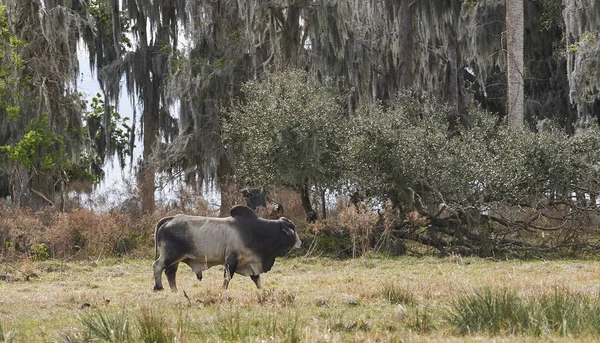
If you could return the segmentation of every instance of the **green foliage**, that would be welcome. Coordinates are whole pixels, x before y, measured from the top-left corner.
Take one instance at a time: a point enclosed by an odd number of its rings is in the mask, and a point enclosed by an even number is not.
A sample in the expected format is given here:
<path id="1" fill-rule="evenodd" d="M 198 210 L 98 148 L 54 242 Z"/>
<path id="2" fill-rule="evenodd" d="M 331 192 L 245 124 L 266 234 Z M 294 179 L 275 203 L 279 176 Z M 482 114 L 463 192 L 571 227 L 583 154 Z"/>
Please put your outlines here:
<path id="1" fill-rule="evenodd" d="M 356 120 L 354 133 L 350 138 L 344 154 L 348 159 L 349 178 L 363 189 L 368 189 L 376 196 L 391 197 L 396 205 L 412 207 L 423 204 L 425 210 L 437 211 L 439 204 L 467 207 L 494 206 L 501 203 L 510 204 L 548 200 L 552 196 L 560 196 L 574 184 L 586 185 L 600 174 L 594 167 L 600 160 L 595 152 L 600 143 L 597 127 L 581 130 L 571 137 L 552 127 L 537 133 L 529 130 L 511 131 L 488 114 L 480 111 L 472 111 L 469 116 L 471 126 L 461 128 L 456 134 L 449 134 L 447 120 L 449 113 L 444 105 L 430 96 L 413 92 L 403 94 L 389 107 L 377 105 L 362 109 Z"/>
<path id="2" fill-rule="evenodd" d="M 230 311 L 220 311 L 217 316 L 204 325 L 191 329 L 197 332 L 198 336 L 204 340 L 211 341 L 250 341 L 255 337 L 279 337 L 282 342 L 301 342 L 301 334 L 299 331 L 299 318 L 297 314 L 275 315 L 259 316 L 255 314 L 233 310 Z"/>
<path id="3" fill-rule="evenodd" d="M 315 249 L 326 256 L 330 256 L 336 258 L 346 258 L 352 256 L 353 244 L 349 234 L 339 234 L 335 235 L 333 234 L 326 233 L 319 235 L 317 245 Z"/>
<path id="4" fill-rule="evenodd" d="M 541 0 L 540 2 L 542 9 L 542 13 L 539 19 L 542 26 L 545 30 L 549 30 L 553 25 L 563 26 L 563 18 L 562 14 L 563 8 L 563 0 Z"/>
<path id="5" fill-rule="evenodd" d="M 109 126 L 108 130 L 110 134 L 109 141 L 110 148 L 107 150 L 116 152 L 121 166 L 125 166 L 125 158 L 131 155 L 132 151 L 132 147 L 130 143 L 132 132 L 132 127 L 128 125 L 130 117 L 122 117 L 116 110 L 114 106 L 109 106 L 108 110 L 110 114 Z M 100 156 L 101 163 L 105 161 L 106 143 L 106 131 L 104 120 L 105 108 L 105 104 L 100 93 L 92 98 L 90 105 L 90 111 L 84 115 L 87 130 L 93 143 L 93 151 Z"/>
<path id="6" fill-rule="evenodd" d="M 30 122 L 25 131 L 25 135 L 21 141 L 14 145 L 2 146 L 0 149 L 6 153 L 9 158 L 23 165 L 29 169 L 45 171 L 52 171 L 58 169 L 63 168 L 65 162 L 65 151 L 64 138 L 60 135 L 55 133 L 49 129 L 46 116 L 43 116 L 38 119 Z"/>
<path id="7" fill-rule="evenodd" d="M 223 128 L 224 142 L 228 150 L 233 153 L 233 162 L 237 176 L 244 180 L 266 185 L 282 185 L 298 189 L 308 180 L 314 185 L 329 187 L 337 186 L 342 169 L 339 153 L 347 135 L 346 128 L 347 119 L 343 115 L 338 96 L 334 89 L 328 86 L 319 85 L 305 73 L 296 70 L 287 73 L 272 75 L 260 83 L 246 83 L 243 88 L 245 102 L 235 103 L 224 119 Z"/>
<path id="8" fill-rule="evenodd" d="M 46 115 L 31 121 L 26 128 L 24 136 L 20 141 L 13 145 L 0 146 L 0 152 L 5 152 L 8 158 L 22 165 L 32 172 L 47 174 L 51 178 L 62 178 L 66 180 L 87 180 L 93 182 L 98 182 L 99 175 L 93 173 L 89 171 L 94 159 L 91 155 L 83 155 L 77 163 L 71 162 L 68 157 L 65 147 L 64 137 L 50 129 L 48 123 Z"/>
<path id="9" fill-rule="evenodd" d="M 49 247 L 45 244 L 41 243 L 33 245 L 29 248 L 29 252 L 32 259 L 32 260 L 37 261 L 43 261 L 47 260 L 50 256 L 50 251 Z"/>
<path id="10" fill-rule="evenodd" d="M 113 19 L 112 14 L 112 10 L 106 1 L 92 0 L 87 3 L 88 7 L 87 8 L 88 14 L 94 18 L 96 22 L 96 26 L 101 28 L 99 29 L 108 35 L 106 40 L 112 41 L 113 37 L 112 22 Z M 126 33 L 130 30 L 129 21 L 126 15 L 123 12 L 118 19 L 120 21 L 121 31 L 121 36 L 119 41 L 120 51 L 122 53 L 133 47 L 131 41 Z"/>
<path id="11" fill-rule="evenodd" d="M 0 5 L 0 113 L 5 112 L 9 119 L 14 120 L 20 116 L 19 95 L 18 89 L 25 86 L 24 83 L 27 79 L 20 76 L 24 68 L 24 61 L 20 55 L 19 50 L 27 46 L 27 43 L 19 39 L 9 30 L 6 9 L 6 5 Z"/>

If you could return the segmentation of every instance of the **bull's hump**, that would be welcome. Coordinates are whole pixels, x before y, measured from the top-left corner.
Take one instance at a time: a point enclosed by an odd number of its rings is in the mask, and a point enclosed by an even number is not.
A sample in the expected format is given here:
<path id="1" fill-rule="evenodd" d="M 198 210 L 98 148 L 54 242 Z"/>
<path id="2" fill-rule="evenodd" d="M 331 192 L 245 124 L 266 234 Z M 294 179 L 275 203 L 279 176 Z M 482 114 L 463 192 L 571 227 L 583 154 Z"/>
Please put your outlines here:
<path id="1" fill-rule="evenodd" d="M 231 217 L 235 218 L 246 219 L 257 219 L 259 218 L 257 214 L 250 208 L 246 206 L 242 205 L 236 205 L 231 208 L 230 213 Z"/>

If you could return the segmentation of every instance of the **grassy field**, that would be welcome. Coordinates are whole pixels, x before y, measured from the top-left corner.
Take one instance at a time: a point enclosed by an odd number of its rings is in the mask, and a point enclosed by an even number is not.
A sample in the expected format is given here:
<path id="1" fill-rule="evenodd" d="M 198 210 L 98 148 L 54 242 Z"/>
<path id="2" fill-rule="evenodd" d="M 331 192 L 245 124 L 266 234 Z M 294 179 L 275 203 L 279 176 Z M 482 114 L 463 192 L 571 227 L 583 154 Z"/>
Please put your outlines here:
<path id="1" fill-rule="evenodd" d="M 600 340 L 600 319 L 590 324 L 592 329 L 577 329 L 572 322 L 594 320 L 599 311 L 600 265 L 599 261 L 495 261 L 454 256 L 442 259 L 432 257 L 370 258 L 335 260 L 323 258 L 294 258 L 278 260 L 271 271 L 263 275 L 263 289 L 257 290 L 249 278 L 236 275 L 227 291 L 221 291 L 223 269 L 215 267 L 206 272 L 202 282 L 197 281 L 189 267 L 182 265 L 178 273 L 179 291 L 153 292 L 152 261 L 148 259 L 104 259 L 93 261 L 63 263 L 59 261 L 0 263 L 0 341 L 29 342 L 139 341 L 156 342 L 230 342 L 485 342 L 493 340 L 497 342 L 522 341 L 591 342 Z M 476 326 L 460 321 L 471 312 L 469 320 L 477 320 L 483 315 L 475 309 L 479 304 L 485 313 L 495 311 L 502 314 L 497 326 Z M 515 311 L 515 304 L 535 304 L 538 312 L 550 313 L 541 319 L 529 312 Z M 558 295 L 561 301 L 541 301 L 546 296 Z M 491 297 L 491 305 L 479 302 L 486 294 Z M 526 314 L 518 318 L 517 312 Z"/>

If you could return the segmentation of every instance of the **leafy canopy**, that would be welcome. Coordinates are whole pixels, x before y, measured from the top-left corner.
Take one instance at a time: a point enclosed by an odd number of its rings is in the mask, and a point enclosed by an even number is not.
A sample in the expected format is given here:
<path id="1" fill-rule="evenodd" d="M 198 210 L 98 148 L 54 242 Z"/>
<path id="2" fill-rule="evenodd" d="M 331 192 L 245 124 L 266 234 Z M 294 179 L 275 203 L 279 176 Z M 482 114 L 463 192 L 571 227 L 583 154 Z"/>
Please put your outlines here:
<path id="1" fill-rule="evenodd" d="M 246 83 L 243 87 L 244 101 L 235 102 L 223 119 L 223 134 L 225 146 L 232 155 L 232 159 L 237 177 L 254 184 L 286 186 L 297 189 L 307 184 L 333 188 L 339 181 L 342 165 L 339 154 L 347 133 L 344 116 L 339 94 L 332 86 L 319 84 L 306 73 L 299 71 L 292 71 L 271 75 L 260 83 Z"/>
<path id="2" fill-rule="evenodd" d="M 394 199 L 396 205 L 403 206 L 423 205 L 422 209 L 435 214 L 441 205 L 459 208 L 488 209 L 504 205 L 549 203 L 563 197 L 568 201 L 569 189 L 588 189 L 598 177 L 600 138 L 597 127 L 582 130 L 571 136 L 551 127 L 538 132 L 527 130 L 510 131 L 488 114 L 478 110 L 472 110 L 470 114 L 471 123 L 470 127 L 461 127 L 459 132 L 452 134 L 448 132 L 448 110 L 441 102 L 429 96 L 414 92 L 401 94 L 395 102 L 386 107 L 379 105 L 364 107 L 360 110 L 344 153 L 348 160 L 349 178 L 363 190 L 368 189 L 372 195 Z"/>

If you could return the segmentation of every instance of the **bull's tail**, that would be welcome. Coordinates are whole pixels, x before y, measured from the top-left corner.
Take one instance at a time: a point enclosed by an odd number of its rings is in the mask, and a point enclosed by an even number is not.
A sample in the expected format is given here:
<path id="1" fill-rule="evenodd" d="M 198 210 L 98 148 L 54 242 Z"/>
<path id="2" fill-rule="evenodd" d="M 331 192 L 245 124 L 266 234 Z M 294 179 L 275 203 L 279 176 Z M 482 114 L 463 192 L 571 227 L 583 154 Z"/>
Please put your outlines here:
<path id="1" fill-rule="evenodd" d="M 155 248 L 155 253 L 154 260 L 157 260 L 158 256 L 158 232 L 162 226 L 171 221 L 174 217 L 172 216 L 170 217 L 166 217 L 159 220 L 156 225 L 154 234 Z"/>

